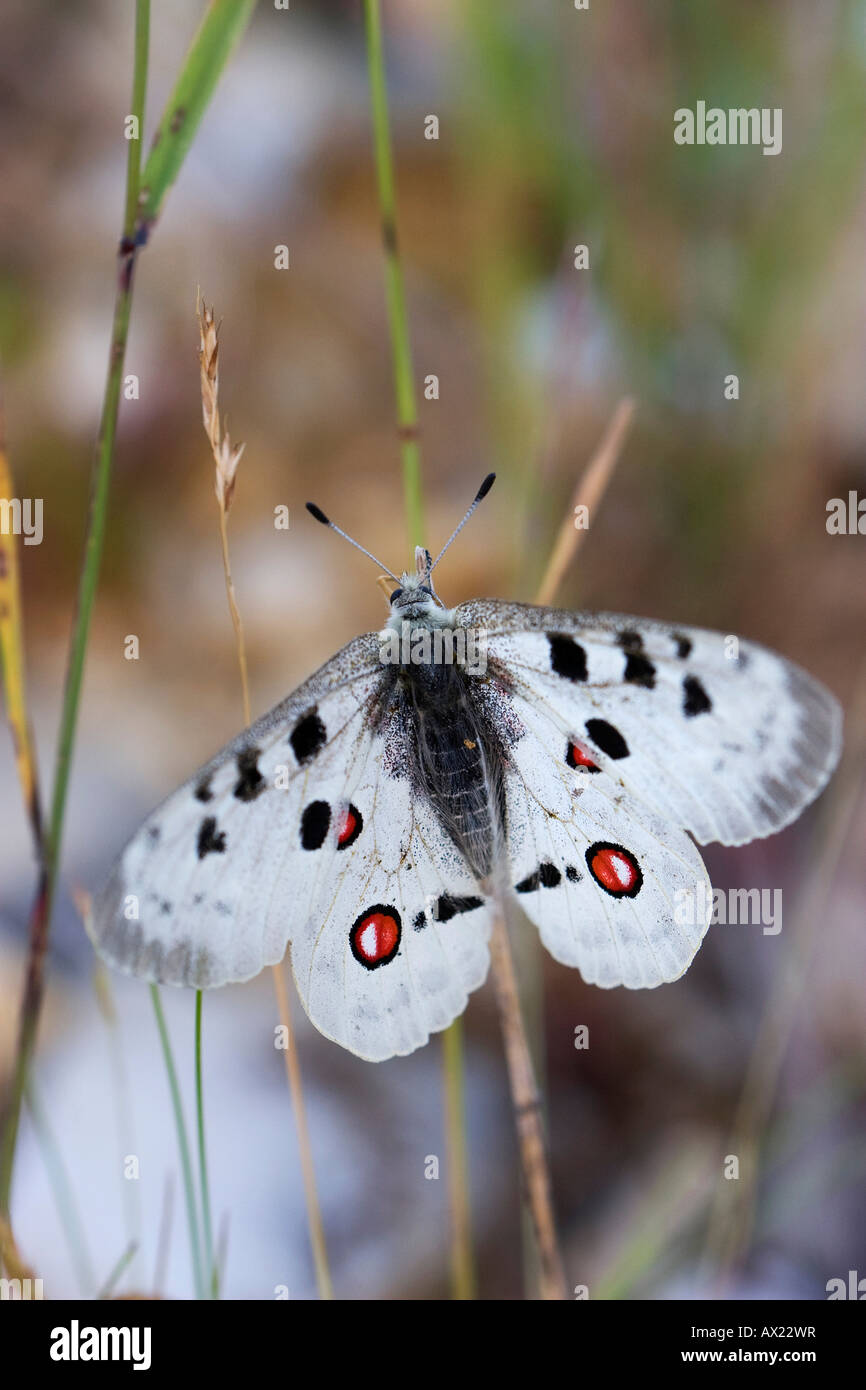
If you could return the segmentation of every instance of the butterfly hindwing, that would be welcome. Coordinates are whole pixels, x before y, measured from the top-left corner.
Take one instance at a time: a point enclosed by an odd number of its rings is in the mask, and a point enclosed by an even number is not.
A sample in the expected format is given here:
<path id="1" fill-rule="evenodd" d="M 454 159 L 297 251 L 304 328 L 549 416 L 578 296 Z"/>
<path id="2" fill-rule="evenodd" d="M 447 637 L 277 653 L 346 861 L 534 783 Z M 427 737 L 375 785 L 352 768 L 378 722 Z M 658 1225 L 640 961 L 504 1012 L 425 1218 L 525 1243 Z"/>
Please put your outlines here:
<path id="1" fill-rule="evenodd" d="M 310 1018 L 322 1032 L 361 1056 L 374 1061 L 411 1052 L 464 1011 L 469 992 L 481 985 L 487 973 L 491 904 L 427 803 L 417 800 L 406 777 L 391 776 L 383 767 L 379 739 L 371 741 L 353 795 L 370 829 L 353 848 L 350 871 L 328 875 L 319 884 L 292 936 L 291 959 L 297 987 Z"/>
<path id="2" fill-rule="evenodd" d="M 700 854 L 688 835 L 633 798 L 599 766 L 582 757 L 572 743 L 554 729 L 545 713 L 516 696 L 512 703 L 524 731 L 509 750 L 512 769 L 506 778 L 511 886 L 524 912 L 538 927 L 545 946 L 558 961 L 578 968 L 586 981 L 602 986 L 652 987 L 679 977 L 690 963 L 708 926 L 710 908 L 701 907 L 701 920 L 677 908 L 682 904 L 710 904 L 711 892 L 697 893 L 698 884 L 710 885 Z"/>
<path id="3" fill-rule="evenodd" d="M 716 633 L 616 615 L 589 615 L 480 599 L 458 609 L 458 622 L 487 632 L 487 661 L 504 684 L 550 717 L 551 739 L 570 735 L 613 778 L 672 825 L 689 830 L 700 843 L 739 844 L 784 828 L 820 792 L 837 761 L 841 738 L 841 712 L 835 699 L 802 669 L 758 645 Z"/>

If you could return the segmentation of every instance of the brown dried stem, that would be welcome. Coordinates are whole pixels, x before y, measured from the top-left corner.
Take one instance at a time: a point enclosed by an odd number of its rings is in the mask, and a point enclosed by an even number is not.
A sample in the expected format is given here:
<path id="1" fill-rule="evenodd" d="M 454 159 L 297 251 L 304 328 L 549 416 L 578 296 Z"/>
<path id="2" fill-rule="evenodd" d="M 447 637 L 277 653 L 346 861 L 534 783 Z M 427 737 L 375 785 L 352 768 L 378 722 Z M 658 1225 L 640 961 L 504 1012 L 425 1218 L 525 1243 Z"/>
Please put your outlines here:
<path id="1" fill-rule="evenodd" d="M 549 1167 L 541 1110 L 541 1102 L 521 1008 L 511 947 L 504 915 L 498 911 L 491 935 L 491 972 L 499 1009 L 516 1123 L 527 1206 L 538 1249 L 540 1294 L 544 1300 L 557 1300 L 569 1297 L 556 1234 Z M 592 509 L 600 503 L 619 457 L 634 409 L 631 399 L 622 400 L 596 452 L 578 482 L 569 512 L 565 518 L 536 598 L 538 604 L 550 604 L 587 531 L 574 526 L 574 507 L 583 504 Z"/>
<path id="2" fill-rule="evenodd" d="M 563 1266 L 558 1246 L 552 1202 L 551 1185 L 541 1111 L 541 1103 L 523 1021 L 507 926 L 502 912 L 497 910 L 491 933 L 491 973 L 499 1012 L 516 1125 L 527 1204 L 539 1253 L 539 1289 L 543 1300 L 565 1300 L 568 1296 Z"/>
<path id="3" fill-rule="evenodd" d="M 219 329 L 213 311 L 197 296 L 197 311 L 200 333 L 199 359 L 200 363 L 203 422 L 215 462 L 215 492 L 218 504 L 221 542 L 227 597 L 235 634 L 241 681 L 245 724 L 249 726 L 251 719 L 247 663 L 243 630 L 230 570 L 227 519 L 234 493 L 237 469 L 245 445 L 232 446 L 227 429 L 221 428 L 219 416 Z M 309 1230 L 319 1296 L 325 1301 L 334 1297 L 317 1188 L 300 1068 L 283 966 L 272 966 L 272 975 L 281 1024 L 285 1031 L 288 1046 L 284 1049 L 286 1072 L 296 1124 Z"/>
<path id="4" fill-rule="evenodd" d="M 537 593 L 536 602 L 542 605 L 551 604 L 587 532 L 586 528 L 575 527 L 575 509 L 580 505 L 586 506 L 590 517 L 602 499 L 622 450 L 635 408 L 634 400 L 625 397 L 618 405 L 610 423 L 595 453 L 578 481 L 569 511 L 564 518 L 543 579 Z"/>

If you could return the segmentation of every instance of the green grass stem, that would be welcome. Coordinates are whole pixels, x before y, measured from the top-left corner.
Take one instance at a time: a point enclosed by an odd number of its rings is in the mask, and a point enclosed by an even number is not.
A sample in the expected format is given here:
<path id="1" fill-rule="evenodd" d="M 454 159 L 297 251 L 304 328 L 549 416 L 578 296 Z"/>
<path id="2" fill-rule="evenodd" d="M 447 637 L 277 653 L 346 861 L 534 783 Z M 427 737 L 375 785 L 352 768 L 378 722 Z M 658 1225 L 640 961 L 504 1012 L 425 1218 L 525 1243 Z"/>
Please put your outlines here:
<path id="1" fill-rule="evenodd" d="M 404 283 L 396 220 L 396 191 L 389 119 L 380 0 L 364 0 L 363 7 L 372 115 L 374 153 L 385 262 L 385 282 L 407 526 L 411 545 L 424 545 L 424 520 L 418 416 Z M 443 1033 L 443 1079 L 451 1206 L 452 1247 L 451 1252 L 452 1292 L 455 1299 L 473 1298 L 475 1283 L 471 1235 L 464 1097 L 462 1028 L 459 1018 Z"/>
<path id="2" fill-rule="evenodd" d="M 203 1268 L 201 1243 L 192 1165 L 180 1090 L 169 1037 L 158 987 L 152 984 L 150 991 L 159 1034 L 170 1091 L 178 1140 L 184 1189 L 195 1290 L 198 1300 L 206 1297 L 206 1289 Z"/>

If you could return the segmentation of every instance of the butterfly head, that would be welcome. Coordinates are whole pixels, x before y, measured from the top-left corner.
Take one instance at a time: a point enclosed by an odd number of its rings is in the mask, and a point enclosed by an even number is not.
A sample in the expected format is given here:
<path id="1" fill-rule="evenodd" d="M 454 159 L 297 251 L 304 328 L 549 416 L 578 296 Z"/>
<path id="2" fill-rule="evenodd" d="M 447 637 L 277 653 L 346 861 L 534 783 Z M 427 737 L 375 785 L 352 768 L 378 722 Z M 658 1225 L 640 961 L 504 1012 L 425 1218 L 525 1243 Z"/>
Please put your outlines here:
<path id="1" fill-rule="evenodd" d="M 416 551 L 416 573 L 402 573 L 398 586 L 389 595 L 390 613 L 387 626 L 399 629 L 404 620 L 411 620 L 420 626 L 433 627 L 453 625 L 453 616 L 444 606 L 435 591 L 430 573 L 430 553 L 419 547 Z"/>

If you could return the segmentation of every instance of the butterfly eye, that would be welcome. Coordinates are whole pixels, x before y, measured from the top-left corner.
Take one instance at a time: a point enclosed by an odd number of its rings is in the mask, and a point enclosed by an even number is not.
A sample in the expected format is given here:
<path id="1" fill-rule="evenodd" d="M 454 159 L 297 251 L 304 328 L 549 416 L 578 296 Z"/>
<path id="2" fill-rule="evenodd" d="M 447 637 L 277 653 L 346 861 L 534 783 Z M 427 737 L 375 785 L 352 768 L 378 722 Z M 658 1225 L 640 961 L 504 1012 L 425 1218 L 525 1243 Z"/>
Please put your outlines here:
<path id="1" fill-rule="evenodd" d="M 423 593 L 427 595 L 432 597 L 432 590 L 428 586 L 422 585 L 418 588 L 418 592 Z"/>
<path id="2" fill-rule="evenodd" d="M 402 588 L 398 588 L 392 592 L 390 596 L 390 602 L 394 602 L 398 598 L 402 596 L 404 591 Z"/>

